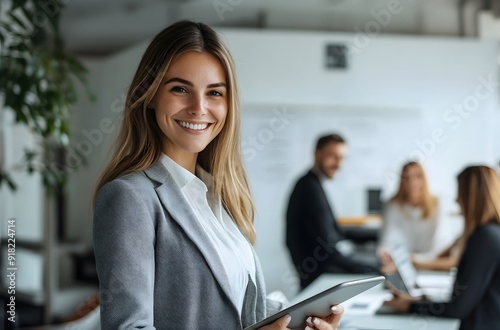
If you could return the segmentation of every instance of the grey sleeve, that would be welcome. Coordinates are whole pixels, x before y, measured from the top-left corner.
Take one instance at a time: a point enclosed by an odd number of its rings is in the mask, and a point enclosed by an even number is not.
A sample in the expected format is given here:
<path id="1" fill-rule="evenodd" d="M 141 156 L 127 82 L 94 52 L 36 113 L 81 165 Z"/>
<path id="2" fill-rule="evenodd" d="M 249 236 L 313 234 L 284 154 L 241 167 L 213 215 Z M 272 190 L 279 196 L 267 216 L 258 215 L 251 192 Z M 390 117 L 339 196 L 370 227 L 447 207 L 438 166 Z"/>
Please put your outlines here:
<path id="1" fill-rule="evenodd" d="M 154 293 L 154 248 L 155 230 L 153 217 L 148 211 L 140 193 L 136 192 L 132 186 L 124 181 L 116 180 L 102 187 L 97 195 L 94 212 L 94 218 L 93 237 L 97 271 L 99 279 L 102 329 L 154 329 L 154 306 L 153 301 Z"/>

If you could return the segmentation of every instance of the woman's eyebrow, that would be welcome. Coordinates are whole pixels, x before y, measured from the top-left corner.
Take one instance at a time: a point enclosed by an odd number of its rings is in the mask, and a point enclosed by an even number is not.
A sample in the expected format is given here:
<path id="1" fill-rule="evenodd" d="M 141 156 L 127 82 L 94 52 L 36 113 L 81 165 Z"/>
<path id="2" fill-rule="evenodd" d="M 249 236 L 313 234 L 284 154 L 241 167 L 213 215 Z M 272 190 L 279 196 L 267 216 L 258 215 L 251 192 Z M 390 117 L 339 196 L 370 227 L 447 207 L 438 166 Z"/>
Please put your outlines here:
<path id="1" fill-rule="evenodd" d="M 193 83 L 187 80 L 177 77 L 173 77 L 165 82 L 165 84 L 170 84 L 168 83 L 176 82 L 180 83 L 193 87 L 194 85 Z M 207 88 L 211 88 L 222 87 L 227 88 L 227 87 L 226 83 L 222 82 L 217 82 L 219 83 L 215 83 L 207 85 Z"/>
<path id="2" fill-rule="evenodd" d="M 165 84 L 167 84 L 173 82 L 178 82 L 189 86 L 193 86 L 195 85 L 191 82 L 187 80 L 181 78 L 175 77 L 166 81 Z"/>
<path id="3" fill-rule="evenodd" d="M 207 85 L 207 88 L 211 88 L 222 87 L 227 88 L 226 83 L 222 82 L 218 82 L 220 83 L 215 83 Z"/>

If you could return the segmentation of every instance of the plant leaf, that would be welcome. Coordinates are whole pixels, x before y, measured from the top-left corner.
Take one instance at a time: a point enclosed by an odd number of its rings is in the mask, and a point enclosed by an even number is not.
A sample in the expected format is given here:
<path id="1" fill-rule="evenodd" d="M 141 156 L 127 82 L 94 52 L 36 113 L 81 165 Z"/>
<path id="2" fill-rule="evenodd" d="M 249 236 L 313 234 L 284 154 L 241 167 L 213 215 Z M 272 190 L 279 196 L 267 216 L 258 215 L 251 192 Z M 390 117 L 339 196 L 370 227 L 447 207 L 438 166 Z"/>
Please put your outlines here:
<path id="1" fill-rule="evenodd" d="M 23 19 L 18 18 L 16 14 L 11 10 L 10 12 L 9 10 L 8 16 L 18 24 L 23 30 L 27 30 L 27 26 L 26 25 L 22 20 Z"/>
<path id="2" fill-rule="evenodd" d="M 0 169 L 0 187 L 1 187 L 4 181 L 6 181 L 5 182 L 11 190 L 12 191 L 17 191 L 17 186 L 16 184 L 10 176 L 9 174 L 4 171 Z"/>
<path id="3" fill-rule="evenodd" d="M 76 81 L 82 83 L 90 99 L 94 102 L 95 98 L 90 89 L 87 79 L 89 73 L 87 69 L 77 57 L 65 51 L 63 47 L 59 22 L 62 3 L 55 1 L 51 2 L 35 0 L 11 0 L 11 8 L 3 17 L 7 18 L 0 23 L 0 43 L 2 47 L 0 51 L 0 94 L 4 95 L 4 106 L 15 113 L 15 120 L 30 129 L 37 140 L 42 141 L 36 152 L 27 151 L 22 168 L 29 172 L 40 172 L 46 190 L 51 191 L 65 181 L 64 169 L 69 165 L 67 158 L 62 158 L 60 167 L 52 168 L 54 160 L 58 160 L 58 148 L 69 150 L 71 109 L 78 99 Z M 35 25 L 34 14 L 39 12 L 47 21 L 43 27 Z M 2 174 L 0 184 L 15 185 L 13 181 Z M 84 156 L 79 154 L 79 160 L 73 164 L 72 170 L 86 161 Z"/>

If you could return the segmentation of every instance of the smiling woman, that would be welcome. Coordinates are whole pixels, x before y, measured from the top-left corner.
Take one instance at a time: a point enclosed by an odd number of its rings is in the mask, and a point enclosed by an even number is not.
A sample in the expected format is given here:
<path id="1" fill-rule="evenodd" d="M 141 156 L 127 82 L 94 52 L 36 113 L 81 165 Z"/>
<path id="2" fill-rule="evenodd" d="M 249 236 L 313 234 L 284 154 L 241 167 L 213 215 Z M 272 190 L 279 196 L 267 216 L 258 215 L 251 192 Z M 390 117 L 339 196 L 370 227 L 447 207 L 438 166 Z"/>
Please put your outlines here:
<path id="1" fill-rule="evenodd" d="M 96 188 L 94 218 L 94 245 L 100 288 L 102 329 L 241 329 L 257 322 L 283 308 L 282 303 L 266 298 L 264 282 L 258 259 L 251 244 L 255 241 L 255 230 L 253 226 L 253 205 L 242 160 L 240 136 L 239 105 L 234 65 L 228 50 L 214 31 L 205 24 L 183 21 L 168 27 L 157 35 L 146 50 L 129 89 L 121 131 L 116 144 L 116 149 Z M 314 318 L 309 327 L 320 330 L 337 328 L 343 310 L 339 308 L 324 319 Z M 285 316 L 264 329 L 285 329 L 291 318 Z"/>
<path id="2" fill-rule="evenodd" d="M 157 91 L 149 107 L 155 110 L 156 120 L 165 137 L 162 151 L 176 162 L 194 173 L 197 153 L 201 152 L 221 131 L 227 114 L 227 100 L 225 72 L 219 60 L 210 54 L 191 51 L 181 55 L 174 61 L 165 74 L 164 81 Z"/>

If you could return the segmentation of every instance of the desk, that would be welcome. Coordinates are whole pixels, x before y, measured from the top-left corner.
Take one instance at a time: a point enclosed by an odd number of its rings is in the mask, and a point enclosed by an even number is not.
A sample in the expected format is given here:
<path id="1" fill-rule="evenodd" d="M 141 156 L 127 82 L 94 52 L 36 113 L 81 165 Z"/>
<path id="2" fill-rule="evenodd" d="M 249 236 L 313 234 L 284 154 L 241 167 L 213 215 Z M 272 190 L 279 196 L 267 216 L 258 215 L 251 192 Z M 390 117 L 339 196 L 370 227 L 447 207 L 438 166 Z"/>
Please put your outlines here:
<path id="1" fill-rule="evenodd" d="M 342 226 L 348 226 L 367 227 L 380 228 L 382 225 L 383 221 L 381 216 L 379 215 L 366 215 L 368 216 L 358 217 L 341 217 L 337 219 L 338 224 Z"/>
<path id="2" fill-rule="evenodd" d="M 343 228 L 344 232 L 346 238 L 354 242 L 359 244 L 363 244 L 367 242 L 376 242 L 378 238 L 379 232 L 382 226 L 382 217 L 375 215 L 370 215 L 368 216 L 353 218 L 342 217 L 337 219 L 337 223 Z"/>
<path id="3" fill-rule="evenodd" d="M 353 298 L 342 304 L 346 308 L 342 321 L 345 326 L 340 329 L 359 329 L 366 330 L 370 329 L 399 330 L 455 330 L 459 328 L 460 321 L 455 319 L 439 318 L 431 316 L 401 315 L 378 315 L 374 314 L 375 310 L 380 306 L 382 302 L 390 296 L 389 291 L 383 288 L 383 284 L 380 284 L 375 287 Z M 365 275 L 327 274 L 323 274 L 305 289 L 298 294 L 291 302 L 295 303 L 324 290 L 336 284 L 346 281 L 368 277 Z M 372 306 L 361 312 L 348 306 L 355 304 L 369 304 Z"/>

